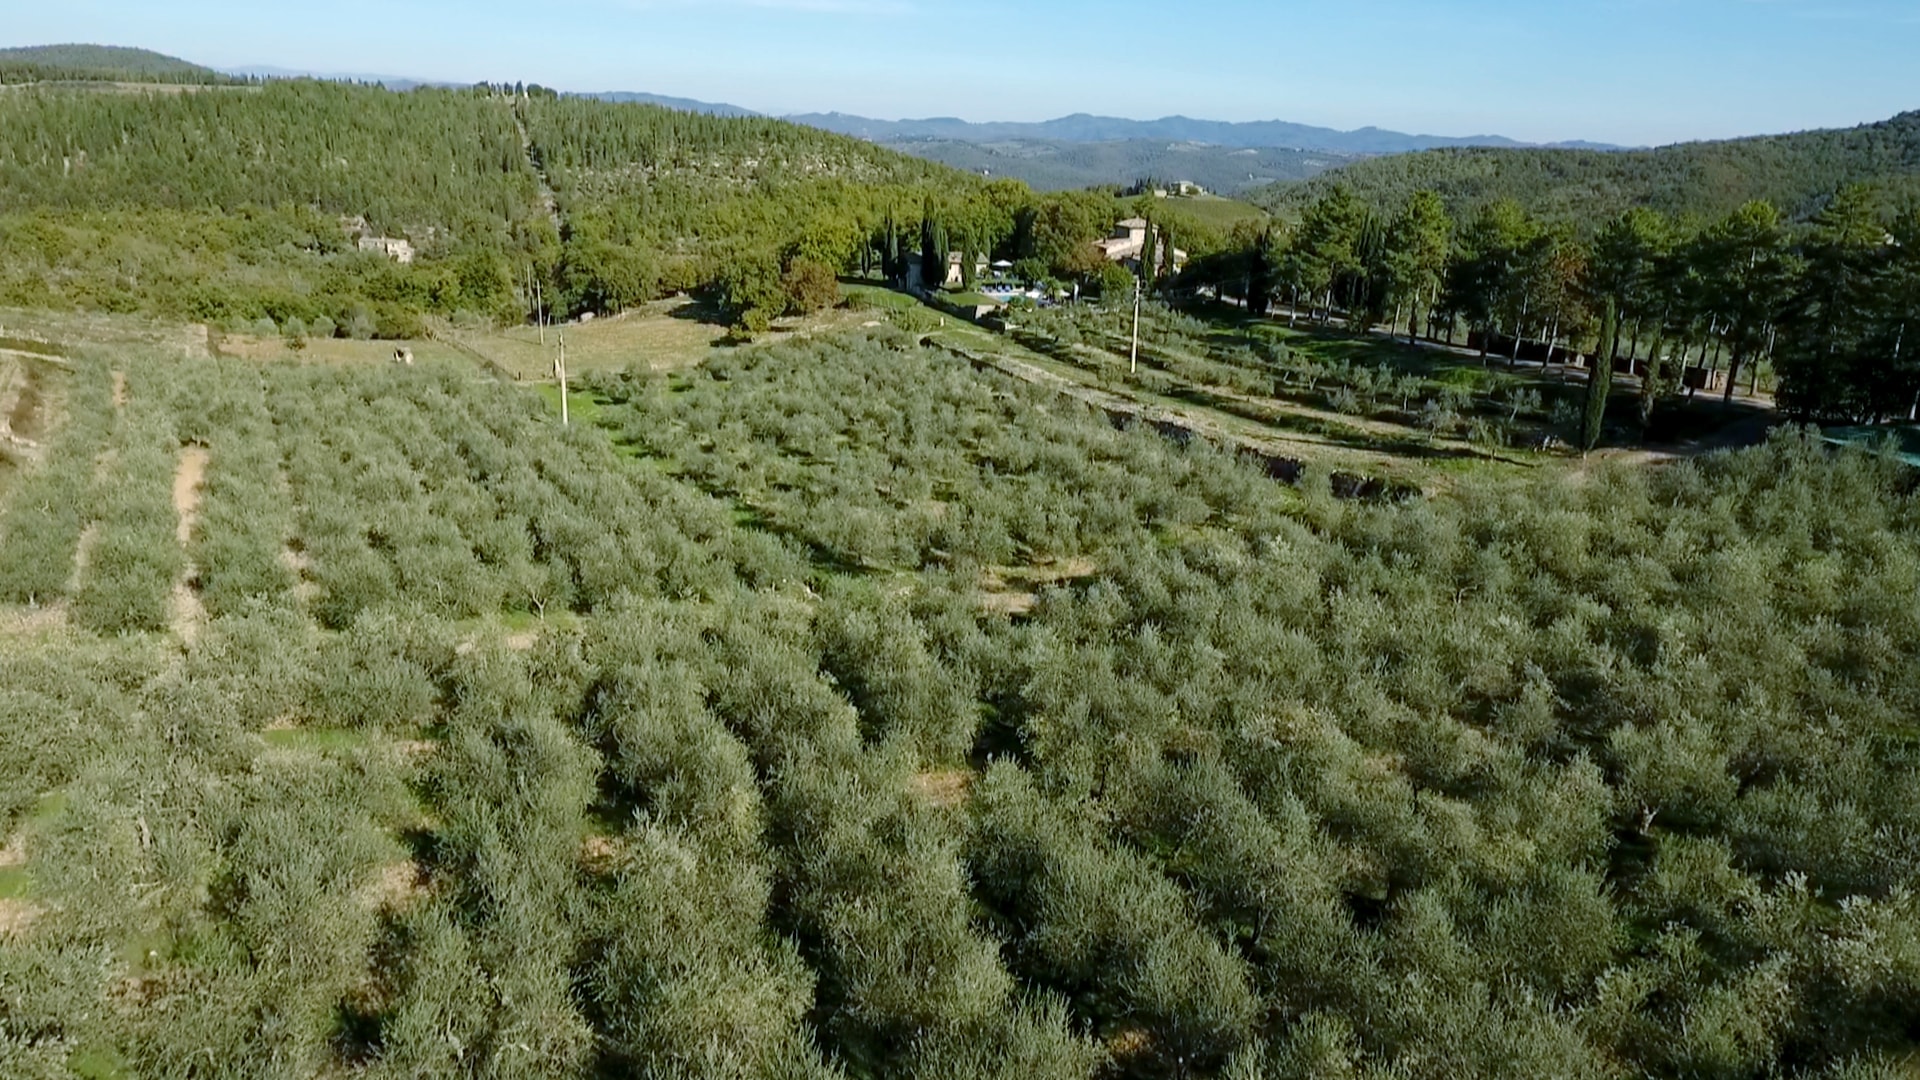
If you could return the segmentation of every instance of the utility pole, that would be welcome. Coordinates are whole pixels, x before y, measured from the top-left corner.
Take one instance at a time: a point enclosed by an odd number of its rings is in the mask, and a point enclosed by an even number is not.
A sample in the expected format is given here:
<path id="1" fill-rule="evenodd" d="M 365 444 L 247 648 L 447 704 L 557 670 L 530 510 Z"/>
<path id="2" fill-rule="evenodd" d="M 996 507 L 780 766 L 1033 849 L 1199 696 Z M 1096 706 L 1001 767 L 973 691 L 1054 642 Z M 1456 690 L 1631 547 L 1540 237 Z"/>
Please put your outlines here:
<path id="1" fill-rule="evenodd" d="M 1139 344 L 1139 334 L 1143 287 L 1140 279 L 1136 277 L 1134 301 L 1132 340 L 1130 363 L 1130 374 L 1137 376 L 1138 370 Z"/>
<path id="2" fill-rule="evenodd" d="M 560 398 L 563 426 L 570 426 L 570 414 L 567 372 L 565 354 L 564 331 L 559 332 L 559 353 L 555 365 L 555 373 L 560 389 Z"/>

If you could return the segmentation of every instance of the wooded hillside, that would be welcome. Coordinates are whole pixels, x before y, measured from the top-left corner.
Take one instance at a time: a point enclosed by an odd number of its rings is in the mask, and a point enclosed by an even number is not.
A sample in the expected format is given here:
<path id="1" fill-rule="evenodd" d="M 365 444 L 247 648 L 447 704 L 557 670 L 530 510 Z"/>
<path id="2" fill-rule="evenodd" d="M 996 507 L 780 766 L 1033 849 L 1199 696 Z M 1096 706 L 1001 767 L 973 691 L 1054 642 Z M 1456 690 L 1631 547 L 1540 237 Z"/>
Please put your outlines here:
<path id="1" fill-rule="evenodd" d="M 0 49 L 0 84 L 45 81 L 123 81 L 180 84 L 221 84 L 241 81 L 204 67 L 145 49 L 81 44 L 66 44 Z"/>
<path id="2" fill-rule="evenodd" d="M 423 313 L 523 319 L 532 307 L 522 283 L 531 270 L 569 310 L 616 311 L 662 290 L 706 287 L 737 252 L 777 260 L 807 237 L 832 233 L 837 265 L 866 241 L 890 206 L 917 217 L 928 193 L 959 201 L 982 185 L 961 174 L 837 135 L 776 121 L 693 115 L 650 106 L 567 99 L 527 88 L 420 89 L 402 94 L 375 87 L 300 80 L 193 92 L 20 88 L 0 101 L 0 304 L 133 310 L 223 324 L 320 319 L 398 336 L 417 330 Z M 362 235 L 406 239 L 419 257 L 407 266 L 357 249 Z"/>
<path id="3" fill-rule="evenodd" d="M 1723 216 L 1751 200 L 1768 200 L 1793 218 L 1809 218 L 1838 190 L 1850 184 L 1867 184 L 1889 205 L 1920 194 L 1920 112 L 1909 112 L 1883 122 L 1852 128 L 1727 141 L 1686 144 L 1645 151 L 1621 152 L 1544 149 L 1445 149 L 1361 161 L 1301 183 L 1272 185 L 1246 197 L 1274 211 L 1293 215 L 1341 184 L 1372 205 L 1399 208 L 1418 190 L 1435 190 L 1462 219 L 1495 199 L 1511 198 L 1542 217 L 1594 229 L 1633 206 L 1646 206 L 1671 215 Z"/>

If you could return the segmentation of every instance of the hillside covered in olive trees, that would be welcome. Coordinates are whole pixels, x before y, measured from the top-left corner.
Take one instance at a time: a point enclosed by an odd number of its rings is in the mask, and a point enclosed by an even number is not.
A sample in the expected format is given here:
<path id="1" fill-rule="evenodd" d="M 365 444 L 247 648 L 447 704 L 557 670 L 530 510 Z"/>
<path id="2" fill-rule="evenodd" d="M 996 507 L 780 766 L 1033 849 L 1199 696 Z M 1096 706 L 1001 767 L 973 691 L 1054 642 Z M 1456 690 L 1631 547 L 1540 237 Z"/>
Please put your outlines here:
<path id="1" fill-rule="evenodd" d="M 45 462 L 8 485 L 0 522 L 0 1073 L 12 1077 L 360 1077 L 1041 1078 L 1894 1077 L 1920 1046 L 1920 818 L 1916 818 L 1920 533 L 1911 474 L 1859 451 L 1835 457 L 1801 434 L 1696 464 L 1482 485 L 1413 505 L 1339 502 L 1320 479 L 1297 491 L 1200 439 L 1181 445 L 886 329 L 747 351 L 691 371 L 596 379 L 597 424 L 565 428 L 529 394 L 460 363 L 412 368 L 94 355 L 43 376 L 66 410 Z"/>
<path id="2" fill-rule="evenodd" d="M 1909 1080 L 1920 1045 L 1920 479 L 1887 445 L 1835 447 L 1800 420 L 1897 421 L 1920 411 L 1920 212 L 1890 204 L 1902 136 L 1773 151 L 1649 206 L 1588 177 L 1594 220 L 1514 192 L 1316 188 L 1274 217 L 1227 200 L 1031 190 L 784 122 L 575 98 L 518 83 L 399 91 L 310 80 L 160 84 L 78 77 L 0 89 L 0 974 L 0 1080 Z M 957 300 L 991 258 L 1046 289 L 984 318 Z"/>

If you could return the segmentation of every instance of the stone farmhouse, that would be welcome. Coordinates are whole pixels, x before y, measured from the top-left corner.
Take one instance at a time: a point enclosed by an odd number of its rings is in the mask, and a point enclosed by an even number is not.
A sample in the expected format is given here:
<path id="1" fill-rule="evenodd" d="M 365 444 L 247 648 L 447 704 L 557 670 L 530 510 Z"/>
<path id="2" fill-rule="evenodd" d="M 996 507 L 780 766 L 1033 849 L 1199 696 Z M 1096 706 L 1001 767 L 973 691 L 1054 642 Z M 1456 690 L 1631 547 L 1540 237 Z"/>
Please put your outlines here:
<path id="1" fill-rule="evenodd" d="M 415 249 L 407 239 L 370 236 L 360 236 L 357 242 L 358 250 L 379 253 L 401 264 L 411 264 L 415 257 Z"/>

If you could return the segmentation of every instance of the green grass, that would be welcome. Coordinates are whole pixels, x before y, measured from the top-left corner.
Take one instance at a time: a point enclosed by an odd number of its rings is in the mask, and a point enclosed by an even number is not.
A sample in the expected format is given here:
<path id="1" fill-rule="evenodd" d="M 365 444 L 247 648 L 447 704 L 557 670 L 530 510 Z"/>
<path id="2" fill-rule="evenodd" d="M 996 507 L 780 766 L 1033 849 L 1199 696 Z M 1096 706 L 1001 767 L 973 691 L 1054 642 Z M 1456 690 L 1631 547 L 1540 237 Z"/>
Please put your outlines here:
<path id="1" fill-rule="evenodd" d="M 25 867 L 0 868 L 0 900 L 19 899 L 27 895 L 31 886 L 31 879 Z"/>
<path id="2" fill-rule="evenodd" d="M 942 293 L 942 299 L 951 304 L 962 307 L 991 306 L 998 306 L 1000 302 L 981 293 L 973 291 Z"/>
<path id="3" fill-rule="evenodd" d="M 503 628 L 514 633 L 536 630 L 547 625 L 545 620 L 536 613 L 524 611 L 509 611 L 500 615 L 500 622 Z"/>
<path id="4" fill-rule="evenodd" d="M 26 818 L 25 825 L 28 830 L 43 828 L 51 824 L 62 815 L 70 804 L 71 798 L 70 792 L 63 788 L 42 796 L 31 814 Z"/>
<path id="5" fill-rule="evenodd" d="M 67 1066 L 70 1073 L 78 1080 L 121 1080 L 135 1075 L 126 1059 L 116 1050 L 110 1047 L 84 1046 L 75 1050 L 68 1059 Z"/>
<path id="6" fill-rule="evenodd" d="M 599 422 L 603 405 L 601 400 L 589 392 L 573 390 L 567 396 L 570 419 L 583 424 L 595 424 Z M 561 394 L 557 383 L 538 386 L 537 391 L 548 406 L 552 414 L 557 417 L 561 414 Z"/>
<path id="7" fill-rule="evenodd" d="M 909 295 L 884 286 L 869 284 L 851 284 L 843 283 L 841 289 L 845 301 L 853 310 L 890 311 L 909 310 L 920 306 L 919 301 Z"/>
<path id="8" fill-rule="evenodd" d="M 1176 196 L 1156 201 L 1156 217 L 1162 217 L 1177 229 L 1181 219 L 1185 218 L 1207 227 L 1224 231 L 1243 221 L 1263 221 L 1268 217 L 1267 213 L 1252 204 L 1214 195 Z"/>

